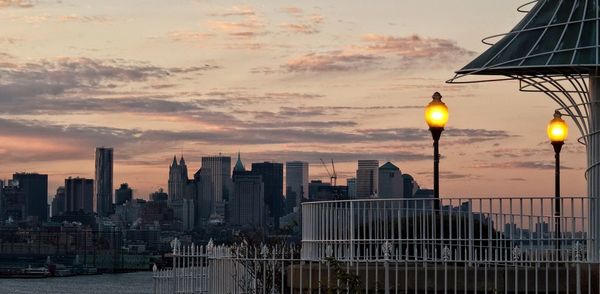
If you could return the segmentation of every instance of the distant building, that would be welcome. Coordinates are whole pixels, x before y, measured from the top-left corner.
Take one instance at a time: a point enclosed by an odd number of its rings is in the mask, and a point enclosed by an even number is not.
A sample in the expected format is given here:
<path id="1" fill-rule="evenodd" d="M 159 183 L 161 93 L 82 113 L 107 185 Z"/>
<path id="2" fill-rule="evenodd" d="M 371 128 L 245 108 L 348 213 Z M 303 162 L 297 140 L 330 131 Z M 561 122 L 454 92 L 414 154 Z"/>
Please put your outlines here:
<path id="1" fill-rule="evenodd" d="M 9 180 L 7 184 L 3 186 L 2 193 L 2 197 L 0 200 L 1 204 L 0 217 L 3 222 L 10 220 L 17 221 L 21 221 L 25 219 L 27 215 L 26 208 L 26 198 L 23 191 L 20 188 L 18 182 L 13 180 Z"/>
<path id="2" fill-rule="evenodd" d="M 294 191 L 288 187 L 286 189 L 286 194 L 284 202 L 284 215 L 287 214 L 292 213 L 296 207 L 300 207 L 298 202 L 298 198 L 295 191 Z"/>
<path id="3" fill-rule="evenodd" d="M 51 208 L 51 215 L 52 217 L 61 215 L 65 213 L 66 209 L 66 201 L 65 188 L 64 186 L 60 186 L 57 190 L 55 195 L 52 201 Z"/>
<path id="4" fill-rule="evenodd" d="M 17 173 L 13 175 L 13 182 L 17 182 L 20 190 L 25 198 L 25 213 L 24 217 L 26 218 L 30 217 L 39 222 L 45 222 L 48 218 L 48 176 L 44 174 L 30 173 Z"/>
<path id="5" fill-rule="evenodd" d="M 252 163 L 252 173 L 259 175 L 261 175 L 264 186 L 264 201 L 269 212 L 268 216 L 270 217 L 274 228 L 279 228 L 279 219 L 283 214 L 283 163 L 278 163 L 265 162 L 261 163 Z"/>
<path id="6" fill-rule="evenodd" d="M 141 221 L 141 214 L 145 206 L 148 202 L 142 199 L 133 199 L 121 204 L 115 205 L 115 214 L 117 218 L 122 224 L 123 228 L 139 228 Z"/>
<path id="7" fill-rule="evenodd" d="M 120 188 L 115 190 L 115 205 L 120 205 L 132 200 L 133 198 L 133 192 L 131 188 L 129 187 L 128 183 L 121 183 Z"/>
<path id="8" fill-rule="evenodd" d="M 234 172 L 233 182 L 234 184 L 234 191 L 229 204 L 229 220 L 230 224 L 236 226 L 262 228 L 264 224 L 265 213 L 264 190 L 264 186 L 261 175 L 251 172 L 238 170 Z"/>
<path id="9" fill-rule="evenodd" d="M 177 229 L 174 225 L 174 216 L 173 209 L 169 208 L 166 202 L 156 202 L 152 201 L 146 203 L 142 209 L 140 216 L 141 222 L 139 223 L 139 227 L 144 228 L 150 227 L 154 228 L 158 227 L 162 230 L 172 230 Z"/>
<path id="10" fill-rule="evenodd" d="M 168 192 L 169 193 L 168 202 L 169 207 L 173 209 L 175 219 L 179 221 L 179 229 L 185 231 L 189 231 L 193 229 L 195 225 L 195 215 L 194 202 L 196 197 L 195 192 L 196 190 L 192 182 L 188 178 L 188 170 L 183 155 L 178 164 L 175 155 L 173 161 L 169 169 Z"/>
<path id="11" fill-rule="evenodd" d="M 349 178 L 348 180 L 347 178 L 348 196 L 350 198 L 355 198 L 357 197 L 357 193 L 356 188 L 357 188 L 356 183 L 356 178 Z"/>
<path id="12" fill-rule="evenodd" d="M 380 198 L 403 198 L 404 196 L 403 184 L 404 180 L 401 172 L 399 168 L 390 162 L 388 162 L 379 167 L 378 182 L 378 194 Z"/>
<path id="13" fill-rule="evenodd" d="M 208 169 L 201 168 L 194 175 L 194 183 L 196 186 L 196 200 L 195 211 L 196 224 L 198 225 L 209 220 L 210 216 L 213 211 L 213 201 L 212 192 L 213 192 L 211 175 Z"/>
<path id="14" fill-rule="evenodd" d="M 235 177 L 236 173 L 245 173 L 246 171 L 245 167 L 241 159 L 241 155 L 239 151 L 236 163 L 233 169 L 233 173 L 232 178 Z"/>
<path id="15" fill-rule="evenodd" d="M 182 212 L 180 218 L 180 219 L 182 223 L 182 230 L 185 231 L 191 231 L 194 229 L 195 225 L 195 212 L 194 201 L 191 199 L 184 199 L 186 198 L 182 199 L 182 208 L 181 206 Z"/>
<path id="16" fill-rule="evenodd" d="M 168 200 L 168 194 L 164 192 L 164 191 L 161 187 L 158 191 L 154 192 L 149 195 L 150 200 L 156 202 L 167 202 Z"/>
<path id="17" fill-rule="evenodd" d="M 379 160 L 358 160 L 358 168 L 356 174 L 356 184 L 357 188 L 356 189 L 357 198 L 364 198 L 377 197 L 378 193 L 378 176 Z"/>
<path id="18" fill-rule="evenodd" d="M 169 203 L 183 199 L 185 194 L 185 188 L 187 184 L 188 178 L 188 169 L 183 156 L 182 156 L 178 165 L 175 155 L 171 165 L 169 168 L 168 191 L 169 197 Z"/>
<path id="19" fill-rule="evenodd" d="M 312 180 L 309 184 L 309 190 L 310 200 L 315 201 L 333 200 L 348 199 L 348 186 L 333 186 L 329 183 L 324 183 L 320 180 Z"/>
<path id="20" fill-rule="evenodd" d="M 211 198 L 211 218 L 224 219 L 225 215 L 225 203 L 229 198 L 232 189 L 231 176 L 231 157 L 218 155 L 220 156 L 214 156 L 202 157 L 202 183 L 205 183 L 210 186 L 210 195 L 203 195 Z"/>
<path id="21" fill-rule="evenodd" d="M 420 188 L 418 184 L 410 174 L 402 174 L 403 182 L 403 197 L 406 198 L 412 198 L 415 194 Z"/>
<path id="22" fill-rule="evenodd" d="M 433 209 L 435 204 L 434 191 L 431 189 L 418 189 L 412 198 L 416 199 L 416 200 L 409 202 L 409 207 L 411 207 L 419 209 Z"/>
<path id="23" fill-rule="evenodd" d="M 94 181 L 91 179 L 78 178 L 71 178 L 65 179 L 65 183 L 64 187 L 65 191 L 65 212 L 75 212 L 82 211 L 89 214 L 93 213 L 93 209 Z"/>
<path id="24" fill-rule="evenodd" d="M 0 180 L 0 216 L 1 218 L 3 207 L 2 209 L 3 195 L 4 185 L 4 181 Z M 2 220 L 0 217 L 0 224 Z"/>
<path id="25" fill-rule="evenodd" d="M 331 185 L 330 183 L 324 183 L 320 180 L 311 180 L 309 184 L 309 199 L 312 200 L 316 200 L 320 198 L 318 194 L 319 194 L 319 192 L 326 188 L 323 187 L 330 187 L 327 189 L 330 189 Z"/>
<path id="26" fill-rule="evenodd" d="M 98 147 L 96 149 L 95 172 L 95 195 L 96 199 L 95 204 L 96 211 L 99 216 L 109 216 L 113 211 L 113 148 Z"/>
<path id="27" fill-rule="evenodd" d="M 286 205 L 288 212 L 292 212 L 293 207 L 299 207 L 301 202 L 305 199 L 308 199 L 309 170 L 309 166 L 308 162 L 296 161 L 292 161 L 290 162 L 286 162 Z M 288 197 L 290 198 L 288 201 Z"/>

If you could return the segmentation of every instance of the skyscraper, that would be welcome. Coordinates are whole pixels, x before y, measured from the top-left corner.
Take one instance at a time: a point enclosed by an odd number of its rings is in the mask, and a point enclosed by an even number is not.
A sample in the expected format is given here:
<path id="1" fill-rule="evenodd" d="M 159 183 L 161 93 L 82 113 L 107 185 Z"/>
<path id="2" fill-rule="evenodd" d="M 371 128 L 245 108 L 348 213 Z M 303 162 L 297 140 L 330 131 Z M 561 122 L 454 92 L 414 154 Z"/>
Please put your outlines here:
<path id="1" fill-rule="evenodd" d="M 169 203 L 183 199 L 185 194 L 185 191 L 188 179 L 188 173 L 187 166 L 182 155 L 179 163 L 178 165 L 175 155 L 173 161 L 169 169 L 168 191 L 169 197 Z"/>
<path id="2" fill-rule="evenodd" d="M 91 179 L 86 179 L 77 177 L 79 178 L 71 178 L 65 179 L 64 191 L 65 193 L 65 212 L 77 212 L 81 210 L 86 213 L 93 213 L 93 209 L 94 181 Z"/>
<path id="3" fill-rule="evenodd" d="M 357 177 L 356 178 L 356 194 L 357 198 L 363 198 L 376 197 L 378 194 L 378 172 L 379 164 L 378 160 L 358 160 L 358 169 L 356 173 Z"/>
<path id="4" fill-rule="evenodd" d="M 24 217 L 34 217 L 40 222 L 46 222 L 48 215 L 48 176 L 44 174 L 30 173 L 17 173 L 13 175 L 13 182 L 18 182 L 18 188 L 22 191 L 25 198 L 25 213 Z"/>
<path id="5" fill-rule="evenodd" d="M 210 195 L 206 195 L 211 198 L 211 217 L 219 217 L 224 218 L 225 214 L 225 201 L 228 200 L 231 192 L 231 157 L 218 155 L 220 156 L 214 156 L 202 157 L 202 182 L 208 182 L 211 188 Z"/>
<path id="6" fill-rule="evenodd" d="M 96 199 L 95 203 L 97 212 L 99 216 L 109 216 L 113 211 L 112 207 L 113 203 L 113 148 L 98 147 L 96 149 L 95 172 L 95 195 Z"/>
<path id="7" fill-rule="evenodd" d="M 196 198 L 195 213 L 197 221 L 196 224 L 201 224 L 201 222 L 209 220 L 211 214 L 213 210 L 212 185 L 211 175 L 208 169 L 200 168 L 194 175 L 194 181 L 196 188 L 197 193 Z"/>
<path id="8" fill-rule="evenodd" d="M 261 175 L 242 170 L 238 167 L 234 173 L 233 180 L 234 185 L 233 194 L 230 200 L 229 207 L 229 222 L 233 225 L 245 227 L 256 227 L 261 228 L 264 224 L 264 220 L 265 214 L 264 209 L 265 205 L 264 198 L 264 186 Z"/>
<path id="9" fill-rule="evenodd" d="M 357 194 L 356 187 L 356 178 L 349 178 L 348 180 L 347 178 L 348 196 L 350 198 L 356 198 Z"/>
<path id="10" fill-rule="evenodd" d="M 286 162 L 286 197 L 295 197 L 295 207 L 299 207 L 301 202 L 305 199 L 308 199 L 309 170 L 309 166 L 308 162 L 294 161 Z M 295 195 L 290 195 L 293 193 Z"/>
<path id="11" fill-rule="evenodd" d="M 57 216 L 64 214 L 66 208 L 65 191 L 65 187 L 63 186 L 59 186 L 61 187 L 58 187 L 55 195 L 52 201 L 51 209 L 52 213 L 51 215 L 52 217 Z"/>
<path id="12" fill-rule="evenodd" d="M 0 220 L 5 221 L 11 219 L 15 221 L 21 220 L 25 219 L 27 215 L 26 206 L 26 196 L 20 188 L 18 181 L 9 180 L 7 184 L 3 186 L 2 193 L 2 197 L 0 200 L 1 204 L 0 205 L 1 208 L 0 213 Z"/>
<path id="13" fill-rule="evenodd" d="M 403 197 L 406 198 L 412 198 L 415 194 L 420 188 L 416 181 L 414 179 L 410 174 L 402 174 L 403 182 Z"/>
<path id="14" fill-rule="evenodd" d="M 279 227 L 279 219 L 282 215 L 283 209 L 283 163 L 278 163 L 264 162 L 262 163 L 252 163 L 252 171 L 254 174 L 261 175 L 264 186 L 264 201 L 269 211 L 269 216 L 275 229 Z"/>
<path id="15" fill-rule="evenodd" d="M 388 162 L 379 167 L 378 182 L 378 194 L 380 198 L 401 198 L 404 196 L 403 185 L 404 180 L 401 172 L 399 168 L 390 162 Z"/>
<path id="16" fill-rule="evenodd" d="M 126 203 L 127 201 L 131 202 L 133 198 L 133 192 L 131 188 L 129 187 L 128 183 L 121 183 L 120 188 L 115 190 L 115 203 L 116 205 L 120 205 Z"/>

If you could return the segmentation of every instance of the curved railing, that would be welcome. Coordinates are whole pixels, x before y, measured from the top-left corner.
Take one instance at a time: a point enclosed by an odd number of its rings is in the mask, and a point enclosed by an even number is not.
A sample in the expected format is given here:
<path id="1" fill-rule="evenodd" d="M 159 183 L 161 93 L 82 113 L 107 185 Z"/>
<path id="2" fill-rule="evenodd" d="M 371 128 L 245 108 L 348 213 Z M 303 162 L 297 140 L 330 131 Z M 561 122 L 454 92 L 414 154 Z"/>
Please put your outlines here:
<path id="1" fill-rule="evenodd" d="M 555 213 L 556 203 L 554 197 L 520 197 L 516 198 L 478 198 L 412 199 L 405 198 L 383 199 L 360 199 L 336 201 L 306 202 L 302 204 L 302 259 L 317 260 L 331 256 L 341 260 L 375 260 L 389 258 L 404 260 L 436 260 L 445 258 L 464 261 L 499 261 L 517 258 L 521 260 L 567 260 L 577 258 L 581 260 L 586 258 L 588 197 L 561 197 L 560 202 L 560 216 Z"/>

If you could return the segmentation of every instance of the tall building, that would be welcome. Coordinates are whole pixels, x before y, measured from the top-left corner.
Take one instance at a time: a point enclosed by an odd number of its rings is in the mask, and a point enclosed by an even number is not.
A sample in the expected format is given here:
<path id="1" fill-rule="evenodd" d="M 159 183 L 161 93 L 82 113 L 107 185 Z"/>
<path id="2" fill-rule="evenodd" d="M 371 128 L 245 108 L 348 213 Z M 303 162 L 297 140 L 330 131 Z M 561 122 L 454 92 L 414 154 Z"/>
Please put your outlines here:
<path id="1" fill-rule="evenodd" d="M 402 174 L 403 182 L 403 197 L 406 198 L 413 198 L 413 197 L 420 188 L 416 181 L 414 179 L 410 174 Z"/>
<path id="2" fill-rule="evenodd" d="M 2 180 L 0 180 L 0 218 L 3 210 L 3 209 L 2 205 L 4 196 L 3 192 L 4 190 L 4 181 Z M 0 223 L 2 221 L 1 217 L 0 219 Z"/>
<path id="3" fill-rule="evenodd" d="M 11 220 L 18 221 L 26 219 L 26 211 L 25 196 L 18 185 L 17 181 L 10 180 L 2 187 L 2 198 L 0 198 L 0 220 L 3 221 Z"/>
<path id="4" fill-rule="evenodd" d="M 241 160 L 241 155 L 239 151 L 236 163 L 233 169 L 233 173 L 232 178 L 237 174 L 235 173 L 245 173 L 246 171 L 245 167 L 242 161 Z"/>
<path id="5" fill-rule="evenodd" d="M 364 198 L 377 197 L 378 193 L 378 172 L 379 164 L 378 160 L 358 160 L 358 168 L 356 174 L 356 198 Z"/>
<path id="6" fill-rule="evenodd" d="M 188 179 L 188 169 L 183 156 L 182 156 L 178 165 L 175 155 L 173 161 L 169 169 L 168 191 L 169 197 L 169 203 L 183 199 L 185 194 L 185 191 Z"/>
<path id="7" fill-rule="evenodd" d="M 96 199 L 95 204 L 96 205 L 95 210 L 99 216 L 109 216 L 113 211 L 113 148 L 98 147 L 96 149 L 95 172 L 95 195 Z"/>
<path id="8" fill-rule="evenodd" d="M 289 197 L 295 199 L 294 207 L 300 207 L 300 203 L 305 199 L 308 199 L 309 171 L 309 166 L 308 162 L 296 161 L 292 161 L 290 162 L 286 162 L 286 202 L 293 203 L 292 201 L 287 201 Z"/>
<path id="9" fill-rule="evenodd" d="M 264 186 L 261 175 L 243 170 L 243 165 L 235 165 L 233 180 L 234 187 L 232 196 L 229 205 L 229 221 L 231 225 L 246 227 L 262 228 L 264 224 L 265 213 L 264 190 Z"/>
<path id="10" fill-rule="evenodd" d="M 189 189 L 194 187 L 189 187 L 188 170 L 183 155 L 178 164 L 177 161 L 176 156 L 174 156 L 173 161 L 169 169 L 168 191 L 169 195 L 168 200 L 168 206 L 173 209 L 174 216 L 180 223 L 179 229 L 186 231 L 193 229 L 195 220 L 194 215 L 195 217 L 194 201 L 195 195 L 190 195 L 194 193 L 195 189 Z"/>
<path id="11" fill-rule="evenodd" d="M 91 179 L 78 178 L 71 178 L 65 179 L 65 183 L 64 187 L 65 193 L 65 212 L 77 212 L 81 210 L 86 213 L 93 213 L 93 193 L 94 181 Z"/>
<path id="12" fill-rule="evenodd" d="M 356 178 L 349 178 L 348 180 L 347 178 L 348 196 L 350 198 L 356 198 L 357 194 L 356 187 Z"/>
<path id="13" fill-rule="evenodd" d="M 115 190 L 115 205 L 121 205 L 127 202 L 131 202 L 133 198 L 133 192 L 131 188 L 129 187 L 128 183 L 121 183 L 120 188 Z"/>
<path id="14" fill-rule="evenodd" d="M 264 186 L 264 201 L 269 212 L 268 215 L 274 228 L 279 228 L 279 219 L 282 215 L 283 211 L 283 163 L 278 163 L 265 162 L 261 163 L 252 163 L 252 173 L 259 175 L 261 175 Z"/>
<path id="15" fill-rule="evenodd" d="M 378 194 L 380 198 L 403 198 L 404 194 L 403 185 L 404 180 L 401 172 L 399 168 L 390 162 L 388 162 L 379 167 L 378 182 Z"/>
<path id="16" fill-rule="evenodd" d="M 213 210 L 212 185 L 211 174 L 208 169 L 200 168 L 194 175 L 194 182 L 196 186 L 196 202 L 195 209 L 196 223 L 200 224 L 203 222 L 208 221 Z"/>
<path id="17" fill-rule="evenodd" d="M 25 218 L 30 217 L 36 218 L 38 222 L 43 222 L 47 221 L 48 215 L 48 176 L 44 174 L 30 173 L 17 173 L 13 175 L 13 182 L 17 182 L 20 190 L 24 195 L 25 199 Z"/>
<path id="18" fill-rule="evenodd" d="M 229 198 L 231 191 L 231 157 L 218 155 L 220 156 L 214 156 L 202 157 L 202 182 L 209 184 L 211 188 L 210 195 L 205 195 L 211 198 L 211 217 L 218 218 L 225 218 L 225 203 Z"/>
<path id="19" fill-rule="evenodd" d="M 58 187 L 55 195 L 52 201 L 51 208 L 51 216 L 53 217 L 61 215 L 65 213 L 66 209 L 66 202 L 65 187 L 63 186 L 59 186 L 61 187 Z"/>

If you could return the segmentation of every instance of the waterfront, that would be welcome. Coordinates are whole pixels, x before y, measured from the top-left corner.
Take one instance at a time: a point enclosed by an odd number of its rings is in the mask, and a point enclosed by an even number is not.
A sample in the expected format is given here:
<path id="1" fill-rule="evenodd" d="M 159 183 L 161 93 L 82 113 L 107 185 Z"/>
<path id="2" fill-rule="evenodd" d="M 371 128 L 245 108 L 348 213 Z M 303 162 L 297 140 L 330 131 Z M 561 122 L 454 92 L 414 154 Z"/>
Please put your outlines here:
<path id="1" fill-rule="evenodd" d="M 87 276 L 78 276 L 58 278 L 34 279 L 0 279 L 0 293 L 42 293 L 71 294 L 88 293 L 92 294 L 117 293 L 137 294 L 148 293 L 152 293 L 152 274 L 149 272 L 134 272 L 136 273 L 112 274 L 107 274 Z"/>

